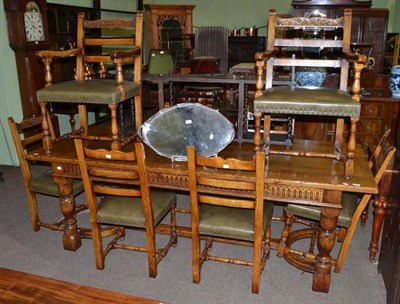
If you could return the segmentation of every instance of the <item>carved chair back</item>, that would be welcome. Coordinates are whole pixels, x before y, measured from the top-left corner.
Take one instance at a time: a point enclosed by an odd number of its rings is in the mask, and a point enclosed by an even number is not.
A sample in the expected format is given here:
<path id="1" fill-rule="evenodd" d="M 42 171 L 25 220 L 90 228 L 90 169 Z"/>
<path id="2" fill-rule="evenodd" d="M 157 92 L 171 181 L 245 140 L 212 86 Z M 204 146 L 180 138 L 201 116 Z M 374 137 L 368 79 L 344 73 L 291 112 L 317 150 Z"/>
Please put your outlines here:
<path id="1" fill-rule="evenodd" d="M 272 87 L 272 82 L 277 73 L 276 67 L 296 67 L 296 71 L 302 70 L 309 71 L 329 69 L 331 71 L 339 70 L 340 76 L 339 88 L 343 91 L 347 91 L 347 84 L 349 68 L 349 62 L 345 59 L 353 56 L 350 50 L 351 19 L 351 11 L 346 10 L 343 17 L 335 19 L 320 17 L 315 17 L 309 18 L 303 17 L 285 18 L 277 16 L 276 10 L 271 10 L 269 14 L 269 19 L 267 49 L 272 55 L 271 59 L 267 61 L 267 66 L 265 87 L 268 88 Z"/>
<path id="2" fill-rule="evenodd" d="M 175 210 L 176 196 L 173 192 L 151 191 L 145 164 L 145 151 L 142 143 L 135 143 L 135 151 L 126 152 L 92 147 L 93 141 L 82 141 L 82 139 L 75 139 L 75 144 L 89 208 L 97 268 L 103 270 L 105 256 L 113 249 L 123 249 L 133 251 L 147 252 L 149 272 L 150 277 L 157 277 L 157 265 L 167 253 L 171 247 L 176 245 L 177 240 L 175 226 L 176 228 Z M 166 246 L 160 249 L 156 247 L 155 228 L 170 211 L 171 216 L 170 239 Z M 138 246 L 122 243 L 125 233 L 125 227 L 137 228 L 146 231 L 147 246 Z M 103 248 L 103 238 L 113 236 L 104 250 Z M 108 225 L 104 229 L 101 224 Z"/>
<path id="3" fill-rule="evenodd" d="M 258 293 L 260 281 L 260 276 L 269 252 L 267 231 L 269 226 L 273 208 L 272 204 L 264 204 L 265 153 L 257 152 L 252 160 L 242 160 L 230 158 L 226 159 L 219 157 L 204 157 L 196 154 L 194 146 L 187 147 L 192 231 L 193 253 L 193 279 L 195 283 L 200 283 L 200 271 L 202 263 L 207 260 L 211 260 L 249 266 L 253 266 L 252 285 L 252 293 Z M 209 255 L 208 251 L 216 239 L 223 239 L 227 242 L 243 241 L 251 242 L 254 252 L 252 262 L 237 259 L 229 259 Z M 212 176 L 215 170 L 226 170 L 226 178 Z M 205 250 L 200 251 L 200 234 L 207 239 Z M 246 180 L 237 181 L 237 175 L 247 176 Z M 202 192 L 207 188 L 207 194 Z M 247 228 L 242 230 L 244 224 Z M 235 244 L 244 244 L 239 242 Z"/>
<path id="4" fill-rule="evenodd" d="M 54 131 L 51 118 L 49 114 L 45 112 L 45 117 L 40 116 L 36 116 L 23 120 L 19 123 L 15 122 L 13 117 L 8 117 L 8 122 L 11 133 L 17 154 L 18 159 L 24 181 L 28 204 L 30 212 L 32 227 L 34 231 L 38 231 L 42 227 L 49 228 L 53 230 L 61 230 L 64 223 L 64 218 L 55 223 L 46 223 L 40 219 L 37 202 L 36 193 L 57 197 L 59 196 L 58 187 L 51 175 L 50 167 L 45 171 L 40 174 L 32 175 L 30 164 L 26 158 L 26 153 L 32 149 L 39 148 L 42 144 L 42 140 L 46 134 L 53 142 L 57 140 Z M 74 189 L 73 194 L 75 196 L 83 191 L 83 185 L 81 181 L 74 181 L 73 186 Z M 75 213 L 87 208 L 87 205 L 77 205 Z M 49 135 L 42 132 L 42 124 L 45 121 Z"/>

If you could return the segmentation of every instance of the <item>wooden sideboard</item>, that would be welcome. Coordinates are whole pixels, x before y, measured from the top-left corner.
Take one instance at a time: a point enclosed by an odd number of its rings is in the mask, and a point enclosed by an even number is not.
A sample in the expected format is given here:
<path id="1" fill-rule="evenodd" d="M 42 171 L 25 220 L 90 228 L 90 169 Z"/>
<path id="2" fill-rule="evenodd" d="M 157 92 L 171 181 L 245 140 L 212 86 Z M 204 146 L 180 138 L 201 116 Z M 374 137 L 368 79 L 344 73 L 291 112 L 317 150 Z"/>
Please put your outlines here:
<path id="1" fill-rule="evenodd" d="M 389 140 L 390 145 L 395 145 L 398 137 L 398 131 L 397 127 L 399 122 L 400 98 L 393 98 L 389 89 L 367 89 L 366 93 L 361 96 L 361 115 L 360 120 L 357 126 L 357 141 L 366 149 L 369 147 L 377 145 L 382 135 L 387 129 L 391 129 Z"/>
<path id="2" fill-rule="evenodd" d="M 356 138 L 357 143 L 361 144 L 367 153 L 369 147 L 373 147 L 377 145 L 381 137 L 386 130 L 390 128 L 391 132 L 389 138 L 389 143 L 395 145 L 400 134 L 398 130 L 400 105 L 400 98 L 393 98 L 389 89 L 375 88 L 368 89 L 361 98 L 361 113 L 359 122 L 357 123 Z M 329 121 L 329 118 L 324 118 L 317 122 L 309 122 L 307 116 L 296 118 L 295 129 L 295 138 L 329 141 L 333 141 L 335 132 L 335 125 Z"/>

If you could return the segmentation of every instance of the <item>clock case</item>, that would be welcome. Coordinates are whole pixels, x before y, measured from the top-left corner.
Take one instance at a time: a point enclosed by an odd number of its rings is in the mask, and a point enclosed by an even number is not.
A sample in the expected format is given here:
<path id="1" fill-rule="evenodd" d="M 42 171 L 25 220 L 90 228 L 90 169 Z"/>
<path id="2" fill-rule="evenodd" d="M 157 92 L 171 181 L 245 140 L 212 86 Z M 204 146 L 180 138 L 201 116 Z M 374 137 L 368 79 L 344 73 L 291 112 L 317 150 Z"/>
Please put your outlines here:
<path id="1" fill-rule="evenodd" d="M 35 56 L 36 51 L 41 50 L 49 49 L 50 43 L 48 32 L 47 9 L 47 4 L 46 0 L 3 0 L 3 4 L 7 23 L 9 45 L 14 50 L 18 76 L 19 89 L 20 93 L 23 116 L 24 120 L 35 115 L 40 115 L 40 108 L 37 102 L 36 95 L 37 90 L 45 86 L 44 66 L 40 59 Z M 36 41 L 29 42 L 26 40 L 24 16 L 27 3 L 32 1 L 35 2 L 39 9 L 42 16 L 45 40 L 36 42 Z M 58 123 L 53 121 L 54 128 L 58 130 Z"/>
<path id="2" fill-rule="evenodd" d="M 15 51 L 26 50 L 40 50 L 45 49 L 49 47 L 48 33 L 47 10 L 47 4 L 46 0 L 4 0 L 4 9 L 6 13 L 6 18 L 7 22 L 9 43 L 10 47 Z M 24 15 L 26 8 L 27 2 L 35 2 L 39 8 L 42 16 L 44 34 L 45 38 L 43 41 L 26 41 Z"/>

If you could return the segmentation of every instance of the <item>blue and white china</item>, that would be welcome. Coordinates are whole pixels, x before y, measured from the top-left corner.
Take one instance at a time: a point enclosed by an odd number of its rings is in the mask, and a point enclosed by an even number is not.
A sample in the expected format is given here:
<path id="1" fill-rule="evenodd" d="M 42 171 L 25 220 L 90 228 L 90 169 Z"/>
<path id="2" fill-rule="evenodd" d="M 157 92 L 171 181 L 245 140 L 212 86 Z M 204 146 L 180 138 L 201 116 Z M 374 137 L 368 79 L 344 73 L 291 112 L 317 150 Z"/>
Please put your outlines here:
<path id="1" fill-rule="evenodd" d="M 326 79 L 326 75 L 327 75 L 326 71 L 296 71 L 296 76 L 297 84 L 300 86 L 311 86 L 320 87 Z"/>
<path id="2" fill-rule="evenodd" d="M 391 70 L 390 87 L 391 93 L 392 91 L 392 96 L 400 98 L 400 65 L 396 65 L 398 66 L 394 66 Z"/>

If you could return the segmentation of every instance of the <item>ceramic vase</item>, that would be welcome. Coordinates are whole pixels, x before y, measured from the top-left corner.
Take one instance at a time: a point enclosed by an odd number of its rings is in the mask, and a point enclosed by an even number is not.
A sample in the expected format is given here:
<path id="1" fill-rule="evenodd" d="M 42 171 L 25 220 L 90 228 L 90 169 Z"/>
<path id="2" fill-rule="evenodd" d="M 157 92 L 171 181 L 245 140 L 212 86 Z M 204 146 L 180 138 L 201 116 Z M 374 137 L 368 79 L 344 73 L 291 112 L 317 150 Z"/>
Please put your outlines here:
<path id="1" fill-rule="evenodd" d="M 396 65 L 398 66 L 394 66 L 391 70 L 390 87 L 391 93 L 392 91 L 392 96 L 400 98 L 400 65 Z"/>

